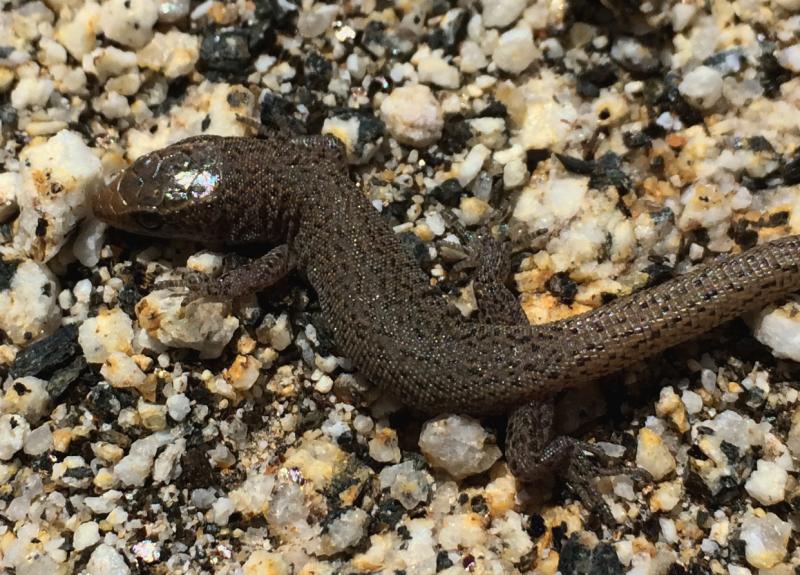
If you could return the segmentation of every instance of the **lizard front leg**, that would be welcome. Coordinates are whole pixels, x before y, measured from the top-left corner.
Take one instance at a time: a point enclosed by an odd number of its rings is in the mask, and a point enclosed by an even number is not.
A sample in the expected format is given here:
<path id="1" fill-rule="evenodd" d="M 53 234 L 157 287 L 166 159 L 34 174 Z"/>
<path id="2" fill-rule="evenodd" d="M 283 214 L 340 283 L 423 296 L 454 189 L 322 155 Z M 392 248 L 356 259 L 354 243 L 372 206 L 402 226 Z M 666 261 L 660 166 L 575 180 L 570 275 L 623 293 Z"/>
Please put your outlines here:
<path id="1" fill-rule="evenodd" d="M 219 299 L 233 299 L 262 291 L 277 283 L 289 274 L 295 267 L 295 259 L 286 243 L 273 249 L 266 254 L 256 259 L 226 271 L 216 278 L 207 278 L 199 274 L 193 274 L 181 279 L 162 282 L 157 282 L 154 287 L 160 289 L 173 287 L 184 288 L 189 292 L 182 302 L 184 306 L 200 298 L 207 297 Z"/>

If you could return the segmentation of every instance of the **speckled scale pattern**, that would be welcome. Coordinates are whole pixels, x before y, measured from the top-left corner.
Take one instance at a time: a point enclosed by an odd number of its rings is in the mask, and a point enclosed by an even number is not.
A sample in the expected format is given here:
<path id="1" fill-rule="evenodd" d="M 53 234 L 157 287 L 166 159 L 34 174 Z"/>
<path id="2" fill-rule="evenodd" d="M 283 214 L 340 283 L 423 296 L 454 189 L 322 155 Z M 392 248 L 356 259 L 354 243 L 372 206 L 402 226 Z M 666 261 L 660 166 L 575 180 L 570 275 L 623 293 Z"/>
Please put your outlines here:
<path id="1" fill-rule="evenodd" d="M 118 227 L 145 234 L 232 243 L 288 244 L 299 268 L 314 287 L 340 350 L 364 375 L 411 407 L 430 413 L 456 412 L 480 415 L 518 410 L 511 419 L 508 455 L 514 468 L 534 477 L 537 470 L 523 464 L 550 453 L 550 398 L 565 387 L 583 384 L 695 336 L 746 311 L 800 288 L 800 236 L 790 236 L 755 248 L 740 255 L 726 257 L 655 287 L 617 300 L 589 313 L 545 326 L 517 325 L 513 322 L 469 322 L 453 316 L 442 296 L 403 248 L 399 240 L 364 195 L 351 183 L 338 142 L 328 137 L 293 138 L 276 134 L 268 139 L 195 137 L 139 159 L 95 200 L 96 215 Z M 160 191 L 174 186 L 177 172 L 186 186 L 186 171 L 218 175 L 213 189 L 202 189 L 202 199 L 166 198 Z"/>

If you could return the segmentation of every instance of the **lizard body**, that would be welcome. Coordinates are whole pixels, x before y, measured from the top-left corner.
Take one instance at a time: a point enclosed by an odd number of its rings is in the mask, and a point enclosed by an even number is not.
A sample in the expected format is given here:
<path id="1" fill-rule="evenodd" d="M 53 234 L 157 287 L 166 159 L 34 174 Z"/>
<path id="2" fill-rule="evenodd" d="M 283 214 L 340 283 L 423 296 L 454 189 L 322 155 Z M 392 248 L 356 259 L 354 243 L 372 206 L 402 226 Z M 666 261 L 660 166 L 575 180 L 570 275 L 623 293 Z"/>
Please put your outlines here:
<path id="1" fill-rule="evenodd" d="M 265 288 L 295 266 L 303 271 L 319 296 L 320 305 L 340 350 L 365 376 L 412 407 L 428 413 L 456 412 L 477 415 L 511 413 L 506 454 L 513 472 L 523 479 L 536 480 L 555 472 L 571 482 L 585 501 L 605 507 L 584 485 L 587 477 L 604 470 L 587 462 L 586 452 L 599 453 L 576 439 L 553 436 L 553 397 L 565 388 L 582 385 L 693 337 L 739 315 L 800 289 L 800 236 L 790 236 L 714 262 L 652 288 L 619 299 L 586 314 L 542 326 L 529 326 L 518 309 L 505 321 L 468 322 L 453 315 L 445 301 L 368 200 L 350 180 L 338 141 L 327 137 L 294 137 L 276 134 L 267 139 L 198 136 L 139 158 L 93 201 L 96 215 L 114 226 L 145 235 L 239 244 L 261 243 L 276 247 L 268 255 L 219 279 L 209 294 L 230 297 Z"/>

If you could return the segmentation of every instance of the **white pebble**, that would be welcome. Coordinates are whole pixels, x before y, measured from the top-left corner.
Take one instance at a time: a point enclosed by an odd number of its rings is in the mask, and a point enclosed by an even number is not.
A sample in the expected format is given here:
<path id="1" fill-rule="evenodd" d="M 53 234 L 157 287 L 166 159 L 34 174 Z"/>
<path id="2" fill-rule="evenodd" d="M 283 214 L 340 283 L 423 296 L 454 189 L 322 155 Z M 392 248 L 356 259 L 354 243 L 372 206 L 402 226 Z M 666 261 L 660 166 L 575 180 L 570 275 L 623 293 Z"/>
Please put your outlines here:
<path id="1" fill-rule="evenodd" d="M 25 438 L 23 450 L 27 455 L 37 456 L 46 452 L 53 446 L 53 438 L 49 423 L 44 423 L 39 427 L 31 431 L 29 435 Z"/>
<path id="2" fill-rule="evenodd" d="M 511 24 L 517 20 L 527 5 L 527 0 L 482 0 L 483 9 L 482 13 L 483 19 L 483 24 L 489 28 L 503 28 Z"/>
<path id="3" fill-rule="evenodd" d="M 86 568 L 88 575 L 130 575 L 130 569 L 127 565 L 123 556 L 112 547 L 106 544 L 101 544 L 93 551 Z"/>
<path id="4" fill-rule="evenodd" d="M 126 46 L 137 48 L 144 46 L 152 37 L 153 27 L 157 21 L 159 14 L 159 2 L 155 0 L 106 0 L 101 7 L 99 23 L 101 29 L 107 38 Z"/>
<path id="5" fill-rule="evenodd" d="M 775 55 L 778 62 L 781 66 L 791 71 L 796 73 L 800 72 L 800 44 L 794 44 L 781 50 L 777 51 Z"/>
<path id="6" fill-rule="evenodd" d="M 482 168 L 487 159 L 491 156 L 491 152 L 487 147 L 482 144 L 476 144 L 470 151 L 458 167 L 458 180 L 461 185 L 465 186 L 471 182 L 477 175 Z"/>
<path id="7" fill-rule="evenodd" d="M 791 301 L 780 307 L 771 306 L 762 311 L 756 318 L 753 329 L 754 336 L 760 342 L 770 348 L 776 357 L 790 359 L 796 362 L 800 362 L 800 304 L 796 301 Z"/>
<path id="8" fill-rule="evenodd" d="M 297 26 L 298 33 L 305 38 L 313 38 L 321 35 L 331 27 L 338 13 L 340 8 L 338 4 L 326 4 L 318 3 L 310 10 L 303 10 L 298 17 Z"/>
<path id="9" fill-rule="evenodd" d="M 487 470 L 499 459 L 501 452 L 492 439 L 478 421 L 465 416 L 451 415 L 430 420 L 424 424 L 419 440 L 420 449 L 432 466 L 443 469 L 458 480 Z"/>
<path id="10" fill-rule="evenodd" d="M 218 525 L 226 525 L 231 515 L 236 511 L 236 507 L 234 501 L 227 497 L 221 497 L 216 500 L 212 506 L 212 521 Z"/>
<path id="11" fill-rule="evenodd" d="M 510 30 L 501 35 L 492 55 L 494 63 L 503 71 L 514 74 L 518 74 L 528 68 L 538 55 L 538 51 L 534 45 L 532 32 L 529 28 L 519 27 Z"/>
<path id="12" fill-rule="evenodd" d="M 689 390 L 685 390 L 682 394 L 681 398 L 687 413 L 693 415 L 701 412 L 703 407 L 702 397 L 698 394 Z"/>
<path id="13" fill-rule="evenodd" d="M 383 102 L 380 110 L 382 118 L 386 124 L 389 131 L 395 139 L 402 143 L 416 147 L 425 147 L 434 143 L 440 138 L 444 122 L 441 106 L 428 86 L 422 84 L 414 85 L 395 88 Z"/>
<path id="14" fill-rule="evenodd" d="M 449 64 L 441 57 L 430 55 L 422 60 L 418 65 L 419 82 L 430 84 L 449 89 L 457 89 L 461 83 L 459 71 L 456 67 Z"/>
<path id="15" fill-rule="evenodd" d="M 169 397 L 166 402 L 168 411 L 171 418 L 176 421 L 182 421 L 191 412 L 191 403 L 189 398 L 183 394 L 176 394 Z"/>
<path id="16" fill-rule="evenodd" d="M 757 462 L 757 469 L 750 476 L 745 484 L 746 491 L 762 505 L 772 505 L 780 502 L 784 500 L 787 483 L 789 478 L 786 470 L 774 462 L 768 461 L 762 459 Z"/>
<path id="17" fill-rule="evenodd" d="M 742 522 L 740 538 L 745 542 L 745 554 L 747 561 L 751 566 L 761 569 L 769 569 L 781 562 L 786 554 L 788 544 L 792 529 L 791 524 L 783 521 L 773 513 L 768 513 L 763 516 L 747 515 Z"/>
<path id="18" fill-rule="evenodd" d="M 720 73 L 711 67 L 705 66 L 698 66 L 686 75 L 679 85 L 679 92 L 693 103 L 705 109 L 711 108 L 715 105 L 722 95 L 723 85 L 723 79 Z"/>
<path id="19" fill-rule="evenodd" d="M 30 431 L 30 427 L 25 419 L 19 415 L 13 414 L 4 414 L 0 416 L 0 460 L 6 461 L 12 458 L 22 447 L 27 436 Z"/>
<path id="20" fill-rule="evenodd" d="M 22 110 L 26 108 L 44 107 L 47 103 L 54 89 L 53 81 L 45 78 L 31 77 L 21 78 L 11 93 L 11 105 L 18 110 Z"/>
<path id="21" fill-rule="evenodd" d="M 675 469 L 676 463 L 674 458 L 668 448 L 664 443 L 660 435 L 648 428 L 642 428 L 639 432 L 636 459 L 636 464 L 650 473 L 656 481 L 661 480 Z"/>
<path id="22" fill-rule="evenodd" d="M 92 521 L 90 522 L 83 523 L 74 531 L 73 544 L 76 551 L 81 551 L 95 544 L 100 540 L 99 527 L 97 522 Z"/>

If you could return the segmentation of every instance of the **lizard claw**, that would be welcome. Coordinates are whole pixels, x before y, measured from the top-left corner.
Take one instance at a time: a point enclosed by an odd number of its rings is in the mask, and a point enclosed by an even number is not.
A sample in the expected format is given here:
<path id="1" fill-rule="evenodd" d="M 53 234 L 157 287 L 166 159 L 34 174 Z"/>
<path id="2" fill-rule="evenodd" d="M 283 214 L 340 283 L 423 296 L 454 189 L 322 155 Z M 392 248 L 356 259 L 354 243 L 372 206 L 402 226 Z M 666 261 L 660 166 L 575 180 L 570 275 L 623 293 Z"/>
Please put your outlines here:
<path id="1" fill-rule="evenodd" d="M 201 298 L 214 296 L 213 281 L 207 276 L 198 272 L 183 270 L 178 278 L 166 280 L 158 281 L 153 284 L 153 290 L 170 289 L 180 290 L 183 296 L 181 307 L 185 307 L 191 303 Z"/>
<path id="2" fill-rule="evenodd" d="M 652 477 L 647 471 L 637 468 L 632 470 L 620 463 L 613 462 L 606 452 L 599 447 L 589 443 L 575 440 L 574 445 L 574 450 L 564 477 L 565 481 L 591 513 L 596 514 L 605 525 L 614 525 L 616 522 L 608 506 L 600 493 L 592 483 L 595 478 L 622 475 L 626 475 L 638 483 L 648 483 L 652 481 Z"/>

